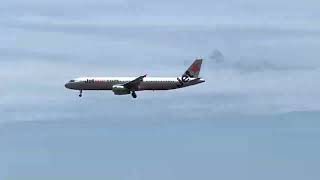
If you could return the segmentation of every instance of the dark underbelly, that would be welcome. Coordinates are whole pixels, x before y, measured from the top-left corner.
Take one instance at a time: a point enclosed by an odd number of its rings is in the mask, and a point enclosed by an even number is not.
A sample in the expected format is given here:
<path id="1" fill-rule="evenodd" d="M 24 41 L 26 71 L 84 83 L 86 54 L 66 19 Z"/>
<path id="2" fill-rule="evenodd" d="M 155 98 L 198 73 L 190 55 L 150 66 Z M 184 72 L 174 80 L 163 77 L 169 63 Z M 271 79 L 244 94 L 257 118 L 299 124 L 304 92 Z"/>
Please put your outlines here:
<path id="1" fill-rule="evenodd" d="M 144 82 L 140 84 L 138 89 L 137 90 L 137 91 L 150 90 L 165 90 L 176 89 L 179 87 L 178 84 L 172 83 L 158 83 Z M 85 90 L 112 90 L 112 87 L 117 84 L 101 83 L 95 83 L 93 84 L 82 84 L 80 88 L 80 89 Z"/>

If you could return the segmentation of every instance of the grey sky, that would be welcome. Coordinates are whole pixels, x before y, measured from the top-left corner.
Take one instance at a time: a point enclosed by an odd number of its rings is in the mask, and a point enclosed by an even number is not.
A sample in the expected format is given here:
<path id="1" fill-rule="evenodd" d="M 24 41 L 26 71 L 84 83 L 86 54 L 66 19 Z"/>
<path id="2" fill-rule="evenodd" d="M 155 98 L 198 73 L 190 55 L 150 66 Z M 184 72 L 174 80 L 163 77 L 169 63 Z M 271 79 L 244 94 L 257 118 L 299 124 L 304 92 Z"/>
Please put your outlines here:
<path id="1" fill-rule="evenodd" d="M 316 82 L 320 77 L 319 49 L 320 45 L 319 1 L 257 1 L 253 0 L 221 1 L 154 1 L 98 0 L 40 1 L 4 0 L 0 6 L 0 92 L 0 160 L 0 179 L 64 179 L 76 178 L 115 179 L 262 179 L 319 179 L 317 153 L 320 147 L 318 140 L 320 136 L 318 120 L 320 107 L 320 85 Z M 138 76 L 146 73 L 150 76 L 180 76 L 194 59 L 199 57 L 206 59 L 201 74 L 207 81 L 204 85 L 168 92 L 141 92 L 136 102 L 129 97 L 116 97 L 110 92 L 85 92 L 83 100 L 77 97 L 77 92 L 64 89 L 64 82 L 79 76 Z M 217 63 L 211 56 L 214 51 L 222 52 L 224 62 Z"/>

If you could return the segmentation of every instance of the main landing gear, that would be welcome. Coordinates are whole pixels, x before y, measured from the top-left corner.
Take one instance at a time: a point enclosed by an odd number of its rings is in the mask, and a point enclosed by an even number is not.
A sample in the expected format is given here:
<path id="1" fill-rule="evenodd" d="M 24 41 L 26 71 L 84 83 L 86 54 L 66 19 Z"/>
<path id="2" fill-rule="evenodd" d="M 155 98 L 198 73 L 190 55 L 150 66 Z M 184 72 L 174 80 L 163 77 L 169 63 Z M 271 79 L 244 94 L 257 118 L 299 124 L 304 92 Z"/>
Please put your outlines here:
<path id="1" fill-rule="evenodd" d="M 84 91 L 80 90 L 79 98 L 80 97 L 82 97 L 82 92 Z"/>
<path id="2" fill-rule="evenodd" d="M 136 95 L 135 91 L 132 91 L 132 94 L 131 94 L 133 98 L 137 98 L 137 93 Z"/>

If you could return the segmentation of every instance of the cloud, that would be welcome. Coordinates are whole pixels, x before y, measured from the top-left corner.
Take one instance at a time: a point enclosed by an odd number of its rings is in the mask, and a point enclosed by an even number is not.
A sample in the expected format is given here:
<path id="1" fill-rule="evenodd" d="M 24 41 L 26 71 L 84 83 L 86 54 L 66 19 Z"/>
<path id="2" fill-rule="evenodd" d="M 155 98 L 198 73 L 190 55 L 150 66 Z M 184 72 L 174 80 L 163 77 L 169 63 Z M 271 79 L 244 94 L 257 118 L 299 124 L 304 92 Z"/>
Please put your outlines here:
<path id="1" fill-rule="evenodd" d="M 225 59 L 222 53 L 217 49 L 213 50 L 213 51 L 209 57 L 209 59 L 217 63 L 222 63 L 226 60 Z"/>
<path id="2" fill-rule="evenodd" d="M 64 61 L 68 60 L 77 59 L 75 55 L 75 57 L 71 56 L 73 55 L 63 54 L 49 53 L 40 51 L 32 50 L 21 49 L 9 48 L 0 48 L 0 58 L 5 59 L 7 60 L 5 61 L 29 61 L 30 59 L 44 61 Z"/>
<path id="3" fill-rule="evenodd" d="M 290 64 L 290 62 L 284 63 L 277 63 L 271 60 L 267 60 L 263 58 L 263 56 L 258 59 L 259 58 L 253 58 L 249 56 L 247 57 L 236 57 L 238 58 L 232 60 L 228 59 L 225 58 L 222 52 L 217 49 L 215 49 L 209 56 L 207 59 L 206 64 L 213 71 L 219 69 L 228 69 L 238 71 L 244 73 L 251 73 L 265 71 L 302 71 L 315 70 L 319 68 L 311 65 L 301 64 Z"/>

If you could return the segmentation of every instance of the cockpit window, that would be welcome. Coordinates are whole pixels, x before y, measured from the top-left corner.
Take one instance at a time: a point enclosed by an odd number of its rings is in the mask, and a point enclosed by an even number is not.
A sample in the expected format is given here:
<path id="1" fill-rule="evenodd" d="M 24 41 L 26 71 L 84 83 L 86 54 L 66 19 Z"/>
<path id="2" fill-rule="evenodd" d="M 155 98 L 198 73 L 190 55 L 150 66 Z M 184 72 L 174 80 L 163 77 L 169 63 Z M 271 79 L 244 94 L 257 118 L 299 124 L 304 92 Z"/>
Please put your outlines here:
<path id="1" fill-rule="evenodd" d="M 76 81 L 75 80 L 71 80 L 68 82 L 72 83 Z"/>

